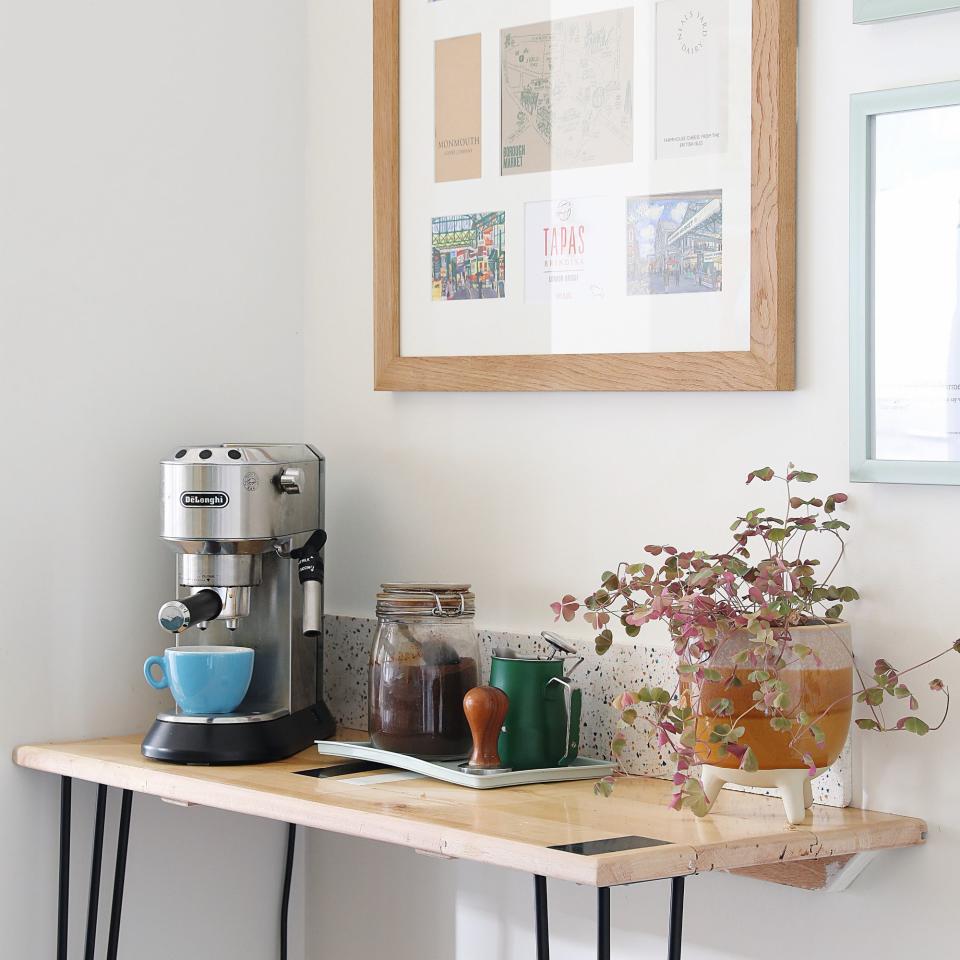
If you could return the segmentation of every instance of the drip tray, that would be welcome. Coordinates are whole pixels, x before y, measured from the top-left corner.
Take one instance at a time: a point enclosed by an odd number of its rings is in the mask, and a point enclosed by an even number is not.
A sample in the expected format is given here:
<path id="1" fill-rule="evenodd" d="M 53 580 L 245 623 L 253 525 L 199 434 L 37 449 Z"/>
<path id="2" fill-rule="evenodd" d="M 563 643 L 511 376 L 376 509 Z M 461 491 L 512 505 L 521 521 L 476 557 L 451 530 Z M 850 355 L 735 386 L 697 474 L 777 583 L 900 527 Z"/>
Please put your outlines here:
<path id="1" fill-rule="evenodd" d="M 285 709 L 277 709 L 270 711 L 253 711 L 242 713 L 197 715 L 178 713 L 162 713 L 157 716 L 157 720 L 169 722 L 188 724 L 237 724 L 267 722 L 289 715 L 289 711 Z"/>
<path id="2" fill-rule="evenodd" d="M 475 789 L 489 789 L 552 782 L 598 779 L 609 775 L 617 768 L 614 762 L 579 757 L 568 766 L 519 771 L 473 774 L 465 770 L 466 760 L 457 760 L 436 762 L 376 748 L 370 741 L 316 741 L 319 753 L 324 756 L 343 757 L 406 770 L 452 784 Z"/>

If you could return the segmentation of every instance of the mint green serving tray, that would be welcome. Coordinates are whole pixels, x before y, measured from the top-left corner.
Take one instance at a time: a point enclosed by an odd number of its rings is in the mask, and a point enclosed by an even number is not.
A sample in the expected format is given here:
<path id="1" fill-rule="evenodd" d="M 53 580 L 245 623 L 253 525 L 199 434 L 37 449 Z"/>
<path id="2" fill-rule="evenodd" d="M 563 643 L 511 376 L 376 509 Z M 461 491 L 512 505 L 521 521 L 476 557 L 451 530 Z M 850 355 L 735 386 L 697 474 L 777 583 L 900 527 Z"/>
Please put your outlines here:
<path id="1" fill-rule="evenodd" d="M 612 762 L 581 757 L 565 767 L 478 774 L 468 773 L 463 768 L 465 761 L 461 760 L 435 762 L 373 747 L 370 741 L 316 741 L 319 753 L 324 756 L 341 757 L 368 761 L 385 766 L 402 769 L 460 786 L 476 789 L 486 789 L 551 782 L 597 779 L 611 774 L 617 766 Z"/>

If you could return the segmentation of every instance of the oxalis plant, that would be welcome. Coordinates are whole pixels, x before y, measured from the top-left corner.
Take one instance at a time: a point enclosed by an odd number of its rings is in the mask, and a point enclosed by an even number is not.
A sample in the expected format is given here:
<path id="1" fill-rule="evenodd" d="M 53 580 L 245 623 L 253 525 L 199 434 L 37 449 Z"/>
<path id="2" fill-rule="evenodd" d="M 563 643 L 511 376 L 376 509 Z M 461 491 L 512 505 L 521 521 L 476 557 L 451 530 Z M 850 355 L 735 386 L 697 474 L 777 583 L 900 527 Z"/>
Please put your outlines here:
<path id="1" fill-rule="evenodd" d="M 795 627 L 838 622 L 847 604 L 860 598 L 855 588 L 834 582 L 850 526 L 836 514 L 849 497 L 839 492 L 823 498 L 804 493 L 819 477 L 790 465 L 782 477 L 767 466 L 749 473 L 746 483 L 780 481 L 786 491 L 782 516 L 773 516 L 762 506 L 750 510 L 731 524 L 732 542 L 727 552 L 683 551 L 671 545 L 646 545 L 647 562 L 624 564 L 602 574 L 600 587 L 580 602 L 569 593 L 551 606 L 558 620 L 573 621 L 580 613 L 596 632 L 596 651 L 602 655 L 612 646 L 616 623 L 632 639 L 649 622 L 659 621 L 667 625 L 678 658 L 677 681 L 672 690 L 648 687 L 625 691 L 613 702 L 625 726 L 648 731 L 652 742 L 667 752 L 674 766 L 671 806 L 704 815 L 708 808 L 699 769 L 712 759 L 733 757 L 744 771 L 758 770 L 758 760 L 745 736 L 745 718 L 763 716 L 815 776 L 817 772 L 808 744 L 825 742 L 820 724 L 828 712 L 812 717 L 792 705 L 784 670 L 809 661 L 812 668 L 820 664 L 815 651 L 792 637 Z M 960 648 L 960 639 L 945 651 L 902 671 L 886 659 L 877 660 L 869 679 L 855 666 L 854 697 L 869 715 L 855 721 L 862 730 L 924 735 L 943 726 L 949 710 L 950 692 L 941 679 L 930 680 L 928 688 L 944 698 L 941 719 L 933 726 L 919 715 L 919 702 L 904 678 L 909 674 Z M 730 697 L 721 695 L 745 684 L 753 686 L 752 705 L 735 716 Z M 724 661 L 724 673 L 715 667 L 722 649 L 735 638 L 741 650 Z M 617 778 L 627 775 L 622 768 L 596 785 L 597 793 L 609 796 Z M 614 757 L 620 761 L 627 742 L 620 731 L 611 744 Z M 831 563 L 823 565 L 818 547 L 827 545 Z M 884 709 L 899 716 L 888 721 Z"/>

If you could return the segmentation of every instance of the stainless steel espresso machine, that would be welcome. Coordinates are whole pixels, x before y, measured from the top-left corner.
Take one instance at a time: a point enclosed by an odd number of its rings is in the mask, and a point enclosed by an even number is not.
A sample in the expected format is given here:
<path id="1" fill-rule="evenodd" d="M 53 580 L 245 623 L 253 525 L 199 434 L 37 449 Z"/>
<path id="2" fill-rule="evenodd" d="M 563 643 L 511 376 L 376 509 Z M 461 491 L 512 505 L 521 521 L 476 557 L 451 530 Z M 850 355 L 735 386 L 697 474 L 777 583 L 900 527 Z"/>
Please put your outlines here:
<path id="1" fill-rule="evenodd" d="M 186 715 L 177 710 L 159 715 L 141 744 L 146 757 L 182 763 L 213 764 L 259 763 L 287 757 L 334 733 L 335 724 L 322 699 L 324 459 L 313 447 L 300 444 L 226 444 L 218 446 L 182 448 L 162 463 L 162 537 L 177 554 L 176 595 L 159 610 L 158 621 L 176 640 L 176 646 L 218 644 L 249 647 L 255 651 L 253 675 L 246 697 L 233 714 L 203 716 Z"/>

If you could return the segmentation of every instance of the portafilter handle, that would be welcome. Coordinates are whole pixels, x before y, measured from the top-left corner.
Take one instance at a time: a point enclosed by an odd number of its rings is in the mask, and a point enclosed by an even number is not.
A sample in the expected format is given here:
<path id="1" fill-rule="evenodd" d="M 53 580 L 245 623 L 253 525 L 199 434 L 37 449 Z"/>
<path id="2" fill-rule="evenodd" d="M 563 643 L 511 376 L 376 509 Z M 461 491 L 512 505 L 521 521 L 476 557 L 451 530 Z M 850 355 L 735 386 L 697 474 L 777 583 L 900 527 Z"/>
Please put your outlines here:
<path id="1" fill-rule="evenodd" d="M 159 610 L 158 620 L 162 628 L 176 634 L 182 633 L 192 625 L 216 619 L 223 609 L 222 599 L 215 590 L 204 589 L 180 600 L 167 601 Z"/>
<path id="2" fill-rule="evenodd" d="M 323 530 L 317 530 L 302 547 L 291 551 L 290 556 L 298 562 L 298 575 L 303 588 L 303 635 L 307 637 L 319 636 L 322 632 L 322 590 L 324 578 L 324 565 L 321 553 L 327 540 L 327 533 Z"/>

